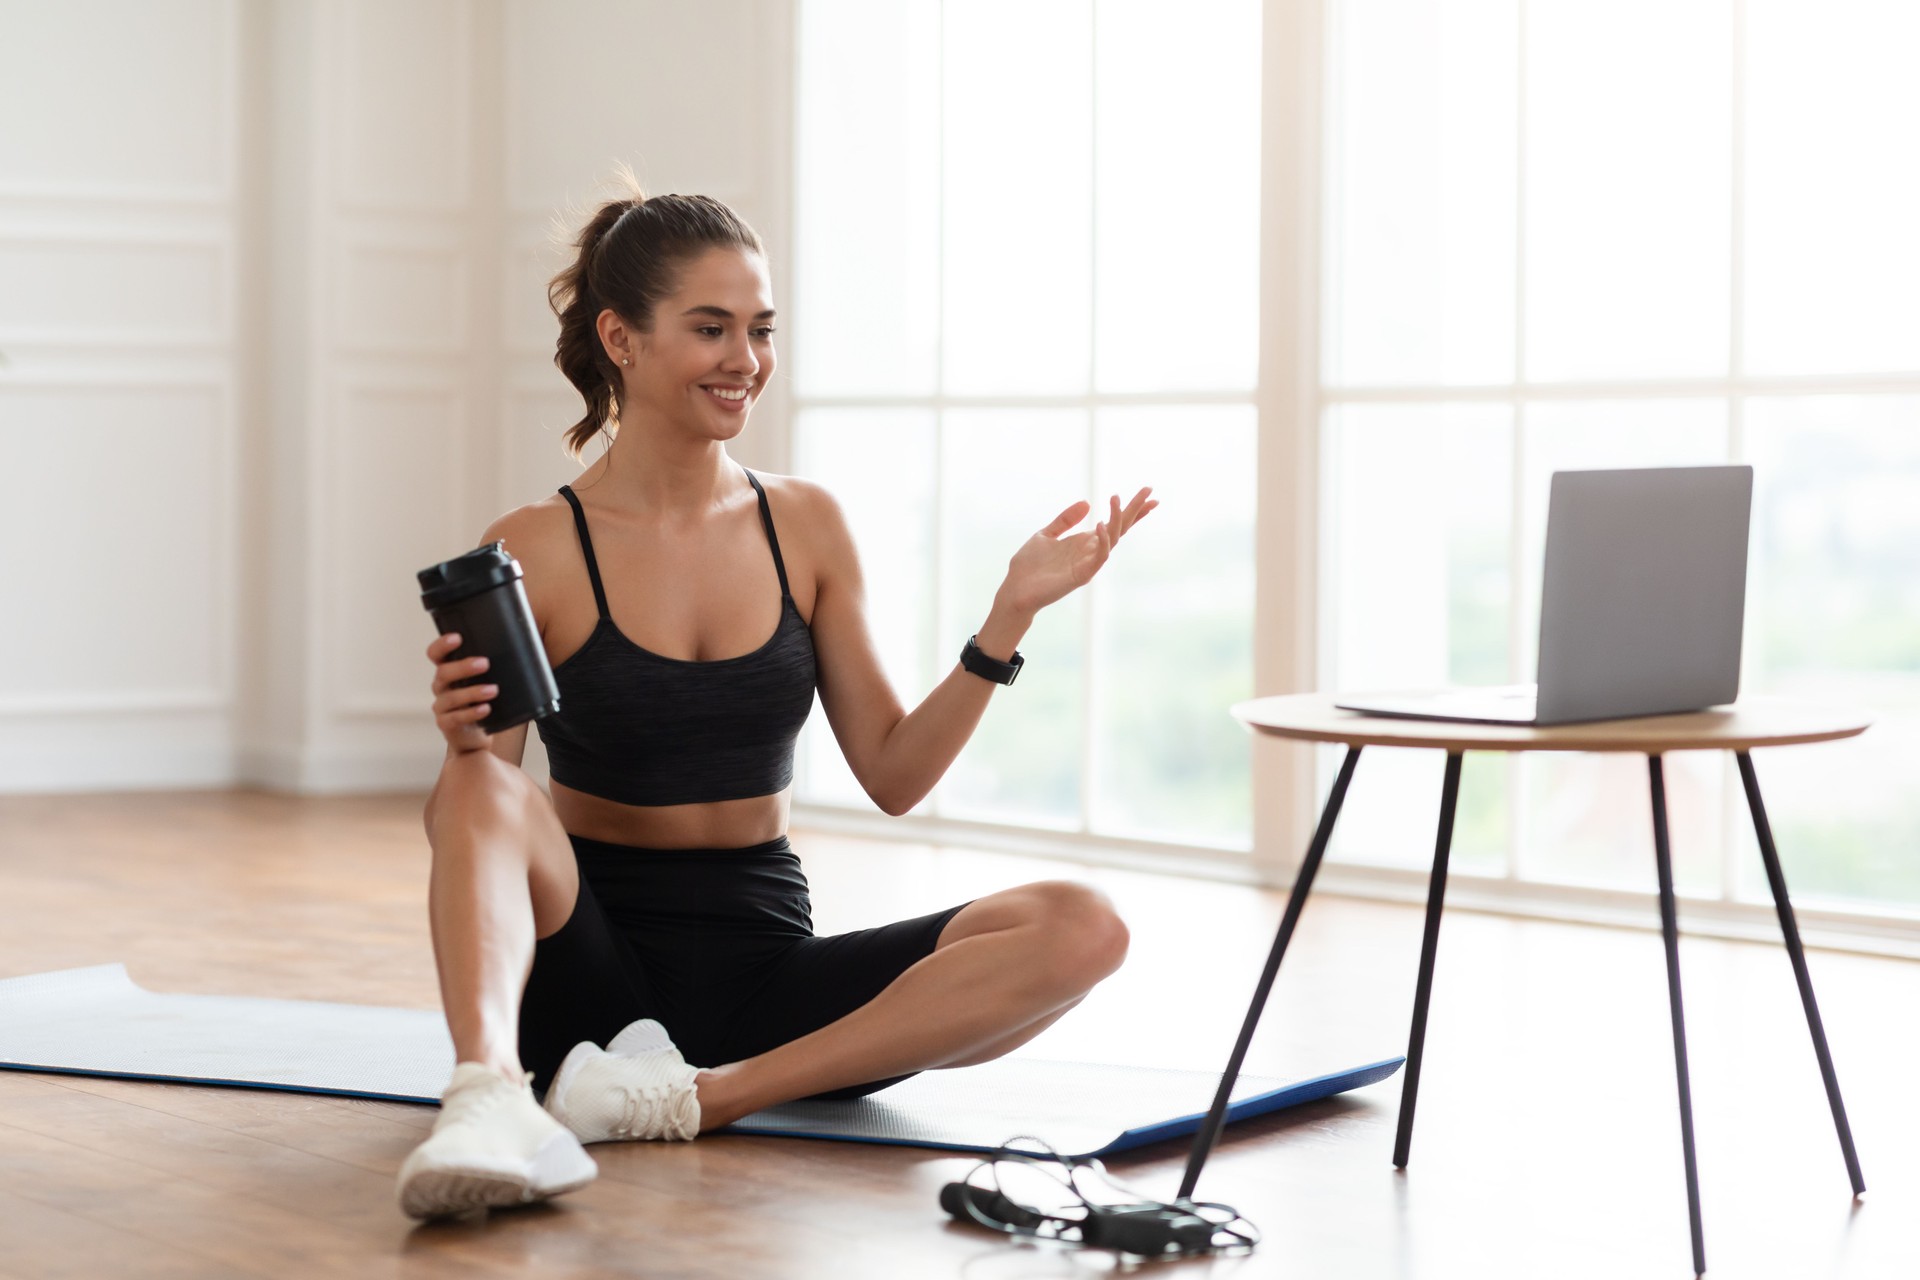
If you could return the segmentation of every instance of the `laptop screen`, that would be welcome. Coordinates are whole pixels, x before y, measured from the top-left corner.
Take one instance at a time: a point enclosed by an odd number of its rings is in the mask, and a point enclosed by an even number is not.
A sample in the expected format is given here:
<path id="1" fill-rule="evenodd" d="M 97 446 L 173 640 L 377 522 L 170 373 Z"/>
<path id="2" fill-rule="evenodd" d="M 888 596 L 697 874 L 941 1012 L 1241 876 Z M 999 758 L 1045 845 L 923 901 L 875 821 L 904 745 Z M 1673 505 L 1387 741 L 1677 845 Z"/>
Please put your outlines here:
<path id="1" fill-rule="evenodd" d="M 1734 701 L 1739 685 L 1752 483 L 1750 465 L 1556 472 L 1552 478 L 1540 616 L 1537 724 L 1695 710 Z"/>

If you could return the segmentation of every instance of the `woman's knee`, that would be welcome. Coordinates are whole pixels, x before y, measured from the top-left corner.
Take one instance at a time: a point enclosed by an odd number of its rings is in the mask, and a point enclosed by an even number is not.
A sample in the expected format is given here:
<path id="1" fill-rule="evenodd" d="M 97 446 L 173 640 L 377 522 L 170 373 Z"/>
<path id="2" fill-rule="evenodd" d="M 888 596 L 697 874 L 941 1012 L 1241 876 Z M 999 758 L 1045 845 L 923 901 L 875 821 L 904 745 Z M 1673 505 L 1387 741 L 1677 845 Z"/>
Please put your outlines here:
<path id="1" fill-rule="evenodd" d="M 448 838 L 458 835 L 498 835 L 511 837 L 515 846 L 522 846 L 535 818 L 533 807 L 540 793 L 523 771 L 487 751 L 473 751 L 450 758 L 443 767 L 427 823 L 429 839 L 437 853 L 444 847 L 474 847 L 476 840 Z"/>
<path id="2" fill-rule="evenodd" d="M 1073 977 L 1077 986 L 1087 988 L 1115 972 L 1125 960 L 1130 942 L 1129 930 L 1105 893 L 1091 886 L 1074 881 L 1046 881 L 1030 885 L 1035 921 L 1058 966 Z"/>

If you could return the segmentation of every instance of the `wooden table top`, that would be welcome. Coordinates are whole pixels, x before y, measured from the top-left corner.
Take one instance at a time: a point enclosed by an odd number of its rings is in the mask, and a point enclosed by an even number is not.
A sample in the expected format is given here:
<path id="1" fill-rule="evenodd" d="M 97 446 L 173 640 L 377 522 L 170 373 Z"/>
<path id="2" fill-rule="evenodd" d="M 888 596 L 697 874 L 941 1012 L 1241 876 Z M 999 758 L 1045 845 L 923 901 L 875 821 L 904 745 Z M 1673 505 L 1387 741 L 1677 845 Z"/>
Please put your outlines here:
<path id="1" fill-rule="evenodd" d="M 1258 698 L 1232 706 L 1232 714 L 1252 730 L 1290 739 L 1364 746 L 1395 746 L 1437 748 L 1452 751 L 1558 751 L 1658 753 L 1700 749 L 1737 750 L 1825 741 L 1860 735 L 1872 719 L 1856 711 L 1785 698 L 1749 697 L 1727 706 L 1699 712 L 1545 727 L 1386 717 L 1336 709 L 1333 702 L 1347 695 L 1315 693 Z"/>

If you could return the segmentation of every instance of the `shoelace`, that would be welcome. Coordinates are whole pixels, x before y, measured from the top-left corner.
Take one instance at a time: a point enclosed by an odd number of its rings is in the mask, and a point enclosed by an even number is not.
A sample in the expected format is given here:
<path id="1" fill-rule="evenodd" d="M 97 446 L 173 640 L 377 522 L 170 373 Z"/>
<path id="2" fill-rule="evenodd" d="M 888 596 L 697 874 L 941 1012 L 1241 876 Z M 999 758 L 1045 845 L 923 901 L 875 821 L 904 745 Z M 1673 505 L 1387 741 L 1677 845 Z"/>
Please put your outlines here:
<path id="1" fill-rule="evenodd" d="M 442 1100 L 442 1115 L 436 1126 L 473 1120 L 497 1106 L 508 1094 L 500 1089 L 473 1083 Z"/>
<path id="2" fill-rule="evenodd" d="M 622 1095 L 622 1115 L 612 1128 L 619 1137 L 635 1139 L 657 1136 L 655 1131 L 656 1120 L 668 1098 L 668 1088 L 663 1085 L 637 1085 L 623 1082 L 616 1085 Z"/>

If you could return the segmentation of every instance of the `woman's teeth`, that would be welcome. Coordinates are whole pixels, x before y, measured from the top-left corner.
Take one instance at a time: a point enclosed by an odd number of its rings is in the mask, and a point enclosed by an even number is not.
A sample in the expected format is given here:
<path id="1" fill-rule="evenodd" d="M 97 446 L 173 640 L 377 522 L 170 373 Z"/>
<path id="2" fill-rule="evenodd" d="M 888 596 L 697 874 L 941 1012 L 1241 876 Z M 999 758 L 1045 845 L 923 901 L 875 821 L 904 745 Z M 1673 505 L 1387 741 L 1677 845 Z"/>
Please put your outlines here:
<path id="1" fill-rule="evenodd" d="M 714 395 L 724 400 L 733 401 L 739 401 L 745 399 L 747 395 L 747 389 L 727 390 L 710 386 L 704 388 Z"/>

